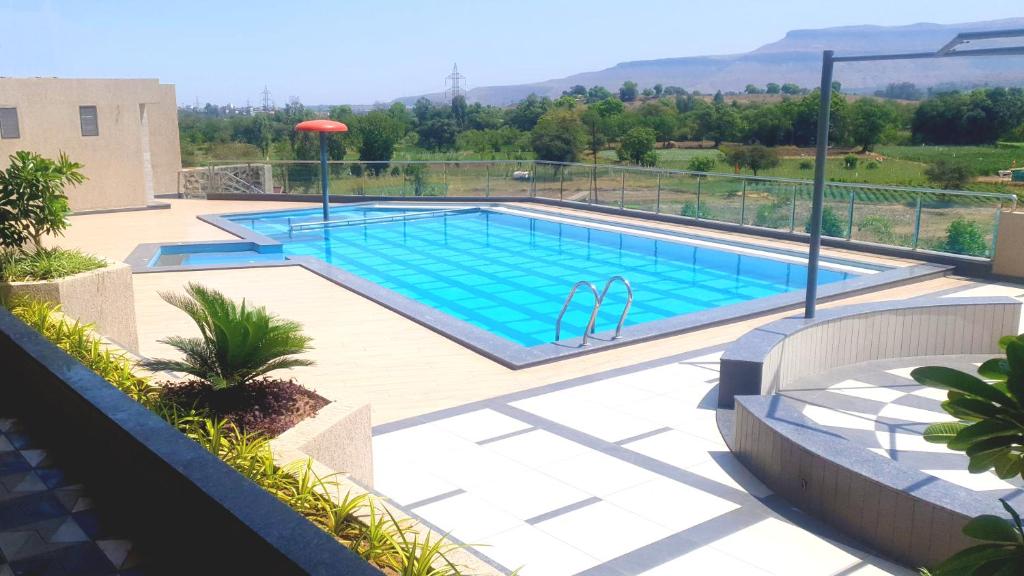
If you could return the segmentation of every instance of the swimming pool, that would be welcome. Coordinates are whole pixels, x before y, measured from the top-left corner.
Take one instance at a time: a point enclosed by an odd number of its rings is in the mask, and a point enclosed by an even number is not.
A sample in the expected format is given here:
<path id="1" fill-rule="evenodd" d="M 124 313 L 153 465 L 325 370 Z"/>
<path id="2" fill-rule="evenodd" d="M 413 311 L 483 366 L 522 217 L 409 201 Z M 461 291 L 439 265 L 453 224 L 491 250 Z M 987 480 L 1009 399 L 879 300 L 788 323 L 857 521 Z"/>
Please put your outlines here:
<path id="1" fill-rule="evenodd" d="M 519 345 L 532 348 L 553 342 L 556 318 L 572 285 L 581 279 L 595 283 L 599 291 L 611 276 L 621 275 L 631 282 L 635 296 L 625 326 L 634 326 L 803 289 L 806 279 L 806 267 L 800 263 L 624 231 L 609 230 L 582 222 L 564 222 L 485 207 L 444 213 L 435 208 L 334 207 L 329 226 L 318 226 L 319 209 L 226 216 L 227 220 L 280 243 L 286 257 L 313 257 Z M 563 338 L 579 338 L 588 322 L 594 298 L 584 291 L 576 296 L 562 323 Z M 613 284 L 595 322 L 597 334 L 614 330 L 627 299 L 622 284 Z M 839 282 L 855 275 L 849 272 L 822 268 L 819 274 L 819 284 Z M 369 224 L 350 225 L 366 218 Z M 392 218 L 413 213 L 412 218 Z"/>

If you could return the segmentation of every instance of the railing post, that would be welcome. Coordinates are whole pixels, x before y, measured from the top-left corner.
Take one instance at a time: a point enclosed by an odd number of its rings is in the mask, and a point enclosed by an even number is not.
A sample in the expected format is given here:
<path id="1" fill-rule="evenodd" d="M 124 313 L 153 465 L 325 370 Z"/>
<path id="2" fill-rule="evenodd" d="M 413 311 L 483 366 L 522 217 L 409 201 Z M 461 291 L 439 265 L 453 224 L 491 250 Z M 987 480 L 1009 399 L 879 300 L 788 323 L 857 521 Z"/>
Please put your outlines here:
<path id="1" fill-rule="evenodd" d="M 659 172 L 657 180 L 656 203 L 656 208 L 655 213 L 660 215 L 660 207 L 661 185 L 662 173 Z"/>
<path id="2" fill-rule="evenodd" d="M 626 172 L 624 169 L 621 174 L 620 202 L 620 210 L 624 210 L 624 205 L 625 183 Z"/>
<path id="3" fill-rule="evenodd" d="M 530 197 L 535 199 L 536 195 L 536 180 L 537 164 L 535 161 L 532 165 L 532 169 L 530 172 Z"/>
<path id="4" fill-rule="evenodd" d="M 994 218 L 992 239 L 989 252 L 989 258 L 994 259 L 996 250 L 999 227 L 1002 209 L 1002 200 L 996 207 Z"/>
<path id="5" fill-rule="evenodd" d="M 794 185 L 793 189 L 793 193 L 791 209 L 791 216 L 790 231 L 792 234 L 795 230 L 796 206 L 797 206 L 799 185 Z"/>
<path id="6" fill-rule="evenodd" d="M 700 219 L 701 209 L 701 189 L 702 177 L 698 175 L 697 180 L 697 189 L 696 204 L 694 216 L 696 219 Z"/>
<path id="7" fill-rule="evenodd" d="M 490 177 L 489 164 L 485 166 L 486 172 L 486 181 L 485 196 L 488 197 L 490 196 Z"/>
<path id="8" fill-rule="evenodd" d="M 854 190 L 851 190 L 848 211 L 848 223 L 847 228 L 846 239 L 849 240 L 852 238 L 852 232 L 854 216 L 854 212 L 855 198 L 856 194 Z"/>
<path id="9" fill-rule="evenodd" d="M 590 188 L 589 203 L 592 205 L 596 196 L 596 165 L 592 169 Z"/>
<path id="10" fill-rule="evenodd" d="M 918 246 L 922 213 L 922 203 L 921 194 L 918 193 L 916 201 L 914 231 L 912 241 L 912 249 L 916 250 Z"/>
<path id="11" fill-rule="evenodd" d="M 564 187 L 564 174 L 566 166 L 562 165 L 559 170 L 560 177 L 559 198 L 560 201 L 563 201 Z"/>
<path id="12" fill-rule="evenodd" d="M 742 179 L 741 205 L 741 211 L 739 225 L 741 226 L 745 225 L 746 194 L 747 186 L 747 181 Z"/>

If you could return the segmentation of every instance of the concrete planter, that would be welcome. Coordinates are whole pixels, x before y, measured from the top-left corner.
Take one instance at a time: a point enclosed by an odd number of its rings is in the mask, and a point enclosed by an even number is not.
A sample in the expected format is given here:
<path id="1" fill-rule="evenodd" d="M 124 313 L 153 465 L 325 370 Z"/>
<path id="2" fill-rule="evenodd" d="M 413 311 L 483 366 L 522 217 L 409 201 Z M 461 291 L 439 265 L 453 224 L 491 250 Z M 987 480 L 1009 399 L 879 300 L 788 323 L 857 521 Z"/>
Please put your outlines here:
<path id="1" fill-rule="evenodd" d="M 107 267 L 55 280 L 45 281 L 0 283 L 0 298 L 31 297 L 59 304 L 66 315 L 81 322 L 93 324 L 97 332 L 130 352 L 138 354 L 138 344 L 131 268 L 123 263 L 110 262 Z"/>
<path id="2" fill-rule="evenodd" d="M 302 421 L 273 440 L 272 445 L 279 460 L 285 462 L 311 458 L 334 471 L 343 473 L 366 488 L 372 488 L 373 478 L 370 405 L 366 404 L 355 408 L 332 401 L 313 417 Z"/>

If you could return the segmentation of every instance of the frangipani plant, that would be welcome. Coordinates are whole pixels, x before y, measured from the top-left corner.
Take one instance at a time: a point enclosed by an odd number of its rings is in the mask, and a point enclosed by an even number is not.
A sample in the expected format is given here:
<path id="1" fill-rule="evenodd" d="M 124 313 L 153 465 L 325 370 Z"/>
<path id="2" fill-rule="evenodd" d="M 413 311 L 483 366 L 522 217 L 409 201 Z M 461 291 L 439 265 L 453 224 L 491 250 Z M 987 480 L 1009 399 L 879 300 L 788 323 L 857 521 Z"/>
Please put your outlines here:
<path id="1" fill-rule="evenodd" d="M 931 424 L 923 433 L 927 442 L 944 444 L 953 450 L 964 452 L 969 458 L 968 470 L 973 473 L 984 473 L 993 470 L 1002 479 L 1024 477 L 1024 334 L 1017 336 L 1007 336 L 1000 339 L 999 346 L 1006 354 L 1005 358 L 991 358 L 980 365 L 976 376 L 951 368 L 936 366 L 920 367 L 911 372 L 912 378 L 920 384 L 948 390 L 947 400 L 942 403 L 943 409 L 958 421 Z M 1011 519 L 990 515 L 978 516 L 967 523 L 962 531 L 965 535 L 982 543 L 965 549 L 952 556 L 927 574 L 934 576 L 1007 576 L 1024 574 L 1024 527 L 1018 514 L 1006 501 L 1000 500 Z"/>

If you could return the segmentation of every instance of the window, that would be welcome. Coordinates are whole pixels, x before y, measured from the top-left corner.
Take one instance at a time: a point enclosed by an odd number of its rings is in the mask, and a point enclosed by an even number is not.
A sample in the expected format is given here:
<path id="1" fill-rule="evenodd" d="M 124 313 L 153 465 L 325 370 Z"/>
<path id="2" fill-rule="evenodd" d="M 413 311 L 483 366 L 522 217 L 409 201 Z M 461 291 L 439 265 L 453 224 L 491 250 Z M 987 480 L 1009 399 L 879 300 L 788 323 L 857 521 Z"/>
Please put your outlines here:
<path id="1" fill-rule="evenodd" d="M 81 131 L 82 136 L 99 136 L 97 110 L 96 106 L 79 106 L 80 115 Z"/>
<path id="2" fill-rule="evenodd" d="M 20 138 L 20 132 L 17 112 L 17 108 L 0 108 L 0 138 L 7 139 L 15 139 Z"/>

